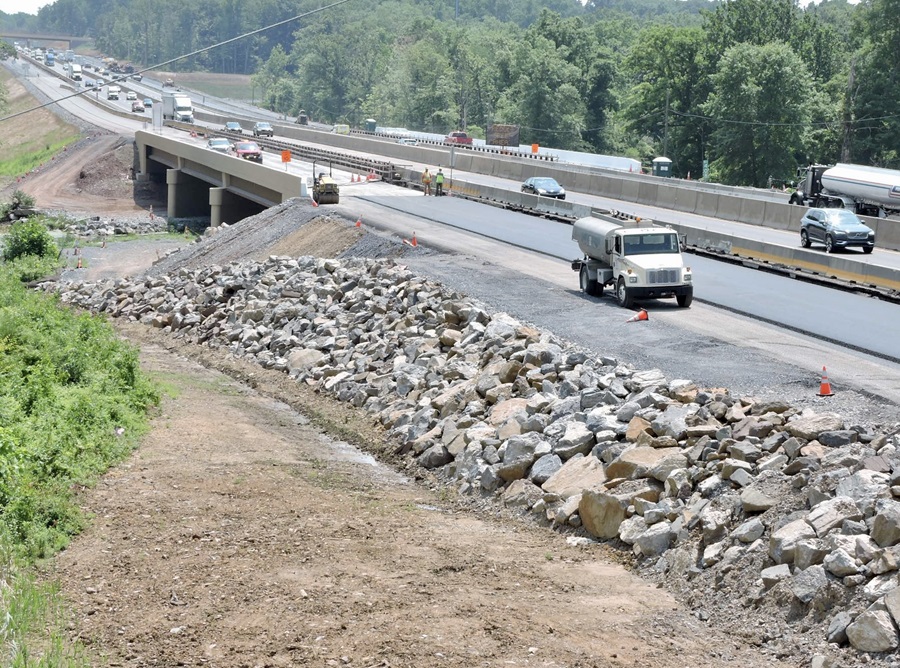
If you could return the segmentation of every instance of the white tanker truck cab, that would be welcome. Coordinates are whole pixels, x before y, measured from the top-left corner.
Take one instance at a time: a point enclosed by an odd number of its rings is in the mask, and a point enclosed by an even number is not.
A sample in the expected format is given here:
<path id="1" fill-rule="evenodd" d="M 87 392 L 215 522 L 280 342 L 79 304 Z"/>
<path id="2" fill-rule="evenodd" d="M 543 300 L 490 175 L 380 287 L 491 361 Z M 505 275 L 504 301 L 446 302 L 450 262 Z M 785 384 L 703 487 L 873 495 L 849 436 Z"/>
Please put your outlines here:
<path id="1" fill-rule="evenodd" d="M 629 309 L 635 300 L 675 297 L 679 306 L 690 307 L 693 297 L 692 269 L 685 267 L 677 232 L 671 228 L 638 221 L 626 222 L 607 216 L 592 216 L 575 220 L 572 237 L 584 254 L 584 258 L 572 262 L 572 269 L 579 272 L 581 290 L 591 296 L 601 296 L 605 286 L 612 286 L 618 305 Z"/>

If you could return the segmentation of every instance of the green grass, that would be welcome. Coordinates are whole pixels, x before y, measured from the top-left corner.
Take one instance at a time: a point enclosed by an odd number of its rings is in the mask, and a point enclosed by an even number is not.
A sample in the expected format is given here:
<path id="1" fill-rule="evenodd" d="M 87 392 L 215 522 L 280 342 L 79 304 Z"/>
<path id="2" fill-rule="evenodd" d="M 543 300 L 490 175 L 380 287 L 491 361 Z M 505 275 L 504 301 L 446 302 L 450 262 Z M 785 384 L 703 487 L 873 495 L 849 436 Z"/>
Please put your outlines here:
<path id="1" fill-rule="evenodd" d="M 11 152 L 3 154 L 10 156 L 0 160 L 0 177 L 14 177 L 23 175 L 49 161 L 66 147 L 79 139 L 79 135 L 71 135 L 60 137 L 49 135 L 43 138 L 16 144 L 11 142 L 9 146 Z"/>
<path id="2" fill-rule="evenodd" d="M 252 100 L 254 90 L 248 75 L 213 75 L 205 73 L 196 74 L 188 73 L 177 73 L 174 77 L 178 85 L 211 96 L 239 100 Z M 255 92 L 257 96 L 261 93 L 257 88 Z"/>
<path id="3" fill-rule="evenodd" d="M 61 308 L 55 297 L 25 289 L 21 280 L 47 274 L 56 267 L 55 257 L 43 259 L 28 256 L 0 265 L 0 665 L 21 668 L 78 668 L 91 665 L 80 645 L 69 643 L 64 632 L 66 613 L 53 583 L 41 583 L 37 570 L 59 551 L 86 525 L 75 491 L 93 485 L 100 475 L 132 452 L 148 425 L 147 411 L 159 401 L 159 393 L 139 368 L 137 349 L 121 341 L 105 319 Z"/>

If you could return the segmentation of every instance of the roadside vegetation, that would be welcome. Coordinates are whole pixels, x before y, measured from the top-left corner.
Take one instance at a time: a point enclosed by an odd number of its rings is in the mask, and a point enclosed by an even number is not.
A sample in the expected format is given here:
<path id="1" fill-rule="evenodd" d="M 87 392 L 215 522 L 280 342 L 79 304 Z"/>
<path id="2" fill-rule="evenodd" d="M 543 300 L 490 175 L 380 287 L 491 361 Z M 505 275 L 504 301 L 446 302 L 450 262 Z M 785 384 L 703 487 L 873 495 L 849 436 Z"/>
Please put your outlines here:
<path id="1" fill-rule="evenodd" d="M 128 456 L 147 427 L 147 411 L 159 402 L 157 390 L 139 368 L 137 350 L 119 339 L 110 325 L 103 319 L 61 308 L 56 298 L 30 289 L 25 283 L 55 271 L 60 253 L 47 227 L 37 219 L 25 219 L 12 224 L 3 237 L 0 270 L 0 666 L 24 667 L 88 667 L 81 648 L 66 641 L 64 602 L 59 601 L 53 584 L 38 584 L 37 571 L 81 530 L 87 520 L 78 508 L 78 490 L 93 484 L 109 467 Z"/>
<path id="2" fill-rule="evenodd" d="M 0 190 L 14 181 L 19 177 L 51 160 L 67 146 L 80 138 L 77 128 L 63 121 L 46 108 L 3 121 L 0 157 Z M 36 107 L 39 102 L 20 85 L 5 68 L 0 68 L 0 117 Z"/>

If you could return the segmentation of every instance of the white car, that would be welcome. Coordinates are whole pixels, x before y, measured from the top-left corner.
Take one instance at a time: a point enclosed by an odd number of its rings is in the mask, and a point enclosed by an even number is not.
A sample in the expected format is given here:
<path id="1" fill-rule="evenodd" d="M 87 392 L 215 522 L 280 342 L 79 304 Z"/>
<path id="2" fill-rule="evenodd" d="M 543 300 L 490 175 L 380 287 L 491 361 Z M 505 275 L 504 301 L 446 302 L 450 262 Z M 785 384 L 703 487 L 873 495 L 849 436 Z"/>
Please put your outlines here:
<path id="1" fill-rule="evenodd" d="M 136 92 L 132 91 L 128 91 L 126 95 L 126 100 L 137 100 L 137 96 Z"/>

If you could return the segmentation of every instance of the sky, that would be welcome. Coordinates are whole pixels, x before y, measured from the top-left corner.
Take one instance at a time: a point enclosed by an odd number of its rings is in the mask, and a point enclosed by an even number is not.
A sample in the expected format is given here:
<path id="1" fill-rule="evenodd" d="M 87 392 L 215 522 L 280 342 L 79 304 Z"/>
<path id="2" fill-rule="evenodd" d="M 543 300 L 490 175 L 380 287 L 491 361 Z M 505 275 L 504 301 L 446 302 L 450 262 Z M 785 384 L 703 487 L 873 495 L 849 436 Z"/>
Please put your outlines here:
<path id="1" fill-rule="evenodd" d="M 22 12 L 36 15 L 39 9 L 44 6 L 52 3 L 53 0 L 0 0 L 0 9 L 7 14 L 13 14 Z"/>

